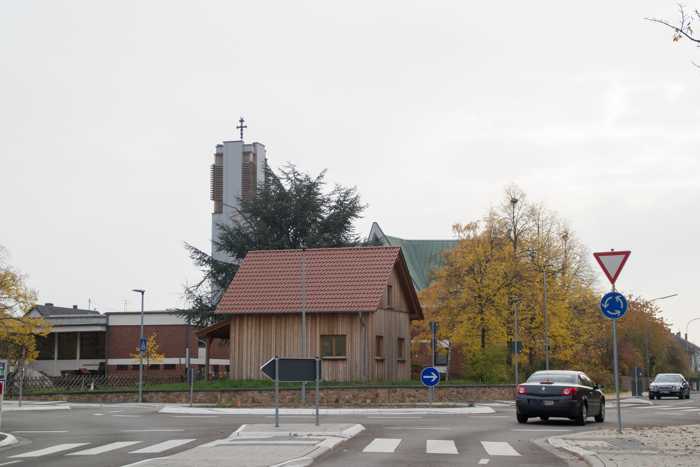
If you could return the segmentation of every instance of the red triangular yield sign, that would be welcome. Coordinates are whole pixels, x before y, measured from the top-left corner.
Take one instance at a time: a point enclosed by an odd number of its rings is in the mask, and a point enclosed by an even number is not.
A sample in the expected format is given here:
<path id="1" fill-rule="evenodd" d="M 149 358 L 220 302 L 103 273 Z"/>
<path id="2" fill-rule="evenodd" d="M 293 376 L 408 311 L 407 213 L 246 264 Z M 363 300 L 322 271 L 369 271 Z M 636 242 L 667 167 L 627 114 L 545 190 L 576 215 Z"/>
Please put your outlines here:
<path id="1" fill-rule="evenodd" d="M 594 253 L 594 257 L 613 286 L 631 253 L 631 251 L 611 251 L 609 252 L 602 252 Z"/>

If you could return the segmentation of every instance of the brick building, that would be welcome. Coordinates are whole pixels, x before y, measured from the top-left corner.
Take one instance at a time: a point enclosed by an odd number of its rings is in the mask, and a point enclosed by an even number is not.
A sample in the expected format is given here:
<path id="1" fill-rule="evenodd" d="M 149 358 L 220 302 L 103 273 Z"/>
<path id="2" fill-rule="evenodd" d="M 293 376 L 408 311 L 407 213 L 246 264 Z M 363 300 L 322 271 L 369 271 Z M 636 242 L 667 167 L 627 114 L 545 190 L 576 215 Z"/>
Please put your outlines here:
<path id="1" fill-rule="evenodd" d="M 79 309 L 76 305 L 70 308 L 54 306 L 51 302 L 33 307 L 28 316 L 43 318 L 52 325 L 51 333 L 44 337 L 37 337 L 38 358 L 28 366 L 49 376 L 77 373 L 89 373 L 115 375 L 128 375 L 138 371 L 139 360 L 132 357 L 137 351 L 140 333 L 140 312 L 113 312 L 102 314 L 94 310 Z M 202 374 L 206 374 L 205 368 L 209 363 L 209 374 L 214 377 L 225 376 L 228 370 L 228 346 L 220 340 L 212 339 L 209 343 L 209 360 L 206 353 L 206 344 L 196 337 L 197 328 L 188 324 L 174 311 L 144 311 L 144 337 L 155 335 L 159 353 L 165 357 L 161 362 L 149 362 L 148 372 L 152 375 L 172 376 L 185 375 L 186 351 L 189 344 L 192 366 Z"/>

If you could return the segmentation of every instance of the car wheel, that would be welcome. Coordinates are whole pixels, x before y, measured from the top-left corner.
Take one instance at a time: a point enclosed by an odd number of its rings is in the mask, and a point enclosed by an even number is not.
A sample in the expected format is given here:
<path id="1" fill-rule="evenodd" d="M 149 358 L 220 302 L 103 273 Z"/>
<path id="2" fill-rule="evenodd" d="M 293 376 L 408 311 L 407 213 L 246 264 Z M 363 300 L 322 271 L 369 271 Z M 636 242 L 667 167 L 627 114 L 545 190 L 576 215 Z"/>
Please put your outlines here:
<path id="1" fill-rule="evenodd" d="M 654 397 L 650 392 L 649 396 L 649 400 L 654 400 Z"/>
<path id="2" fill-rule="evenodd" d="M 588 411 L 586 403 L 582 403 L 579 412 L 578 416 L 575 419 L 576 424 L 582 426 L 586 424 L 586 421 L 588 417 Z"/>
<path id="3" fill-rule="evenodd" d="M 527 423 L 528 419 L 529 418 L 520 414 L 516 414 L 516 416 L 518 423 L 524 424 Z"/>
<path id="4" fill-rule="evenodd" d="M 678 399 L 684 399 L 685 397 L 683 393 L 681 391 L 678 396 Z"/>
<path id="5" fill-rule="evenodd" d="M 601 403 L 600 410 L 599 414 L 595 416 L 595 420 L 597 423 L 601 423 L 605 421 L 605 400 L 601 400 Z"/>
<path id="6" fill-rule="evenodd" d="M 549 420 L 549 417 L 547 416 L 541 416 L 540 419 L 541 421 L 545 422 Z"/>

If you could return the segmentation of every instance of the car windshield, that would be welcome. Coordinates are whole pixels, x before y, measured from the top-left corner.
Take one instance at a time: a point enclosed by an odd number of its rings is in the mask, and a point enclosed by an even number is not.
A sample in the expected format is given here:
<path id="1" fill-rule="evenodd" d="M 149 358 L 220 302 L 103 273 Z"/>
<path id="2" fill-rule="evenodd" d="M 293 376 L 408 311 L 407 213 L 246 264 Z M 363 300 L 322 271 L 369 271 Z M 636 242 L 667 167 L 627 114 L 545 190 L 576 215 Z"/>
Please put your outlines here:
<path id="1" fill-rule="evenodd" d="M 667 374 L 660 374 L 662 375 L 657 375 L 654 381 L 655 382 L 681 382 L 681 378 L 679 375 Z"/>
<path id="2" fill-rule="evenodd" d="M 562 373 L 555 373 L 539 372 L 533 374 L 528 378 L 527 383 L 557 383 L 576 384 L 578 383 L 576 374 Z"/>

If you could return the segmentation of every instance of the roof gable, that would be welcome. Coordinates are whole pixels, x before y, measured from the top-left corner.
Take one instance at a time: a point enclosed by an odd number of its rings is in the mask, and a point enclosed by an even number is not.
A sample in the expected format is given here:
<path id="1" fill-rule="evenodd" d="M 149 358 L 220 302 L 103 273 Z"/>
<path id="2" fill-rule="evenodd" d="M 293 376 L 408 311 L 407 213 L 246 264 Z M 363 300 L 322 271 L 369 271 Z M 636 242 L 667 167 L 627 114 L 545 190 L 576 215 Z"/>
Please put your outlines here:
<path id="1" fill-rule="evenodd" d="M 268 250 L 252 251 L 248 253 L 216 309 L 216 313 L 301 313 L 302 305 L 307 312 L 368 312 L 377 310 L 395 264 L 399 263 L 406 270 L 399 247 L 352 247 L 348 248 L 329 248 L 298 250 Z M 413 315 L 420 315 L 420 307 L 417 300 L 411 305 L 419 310 L 408 310 Z"/>

